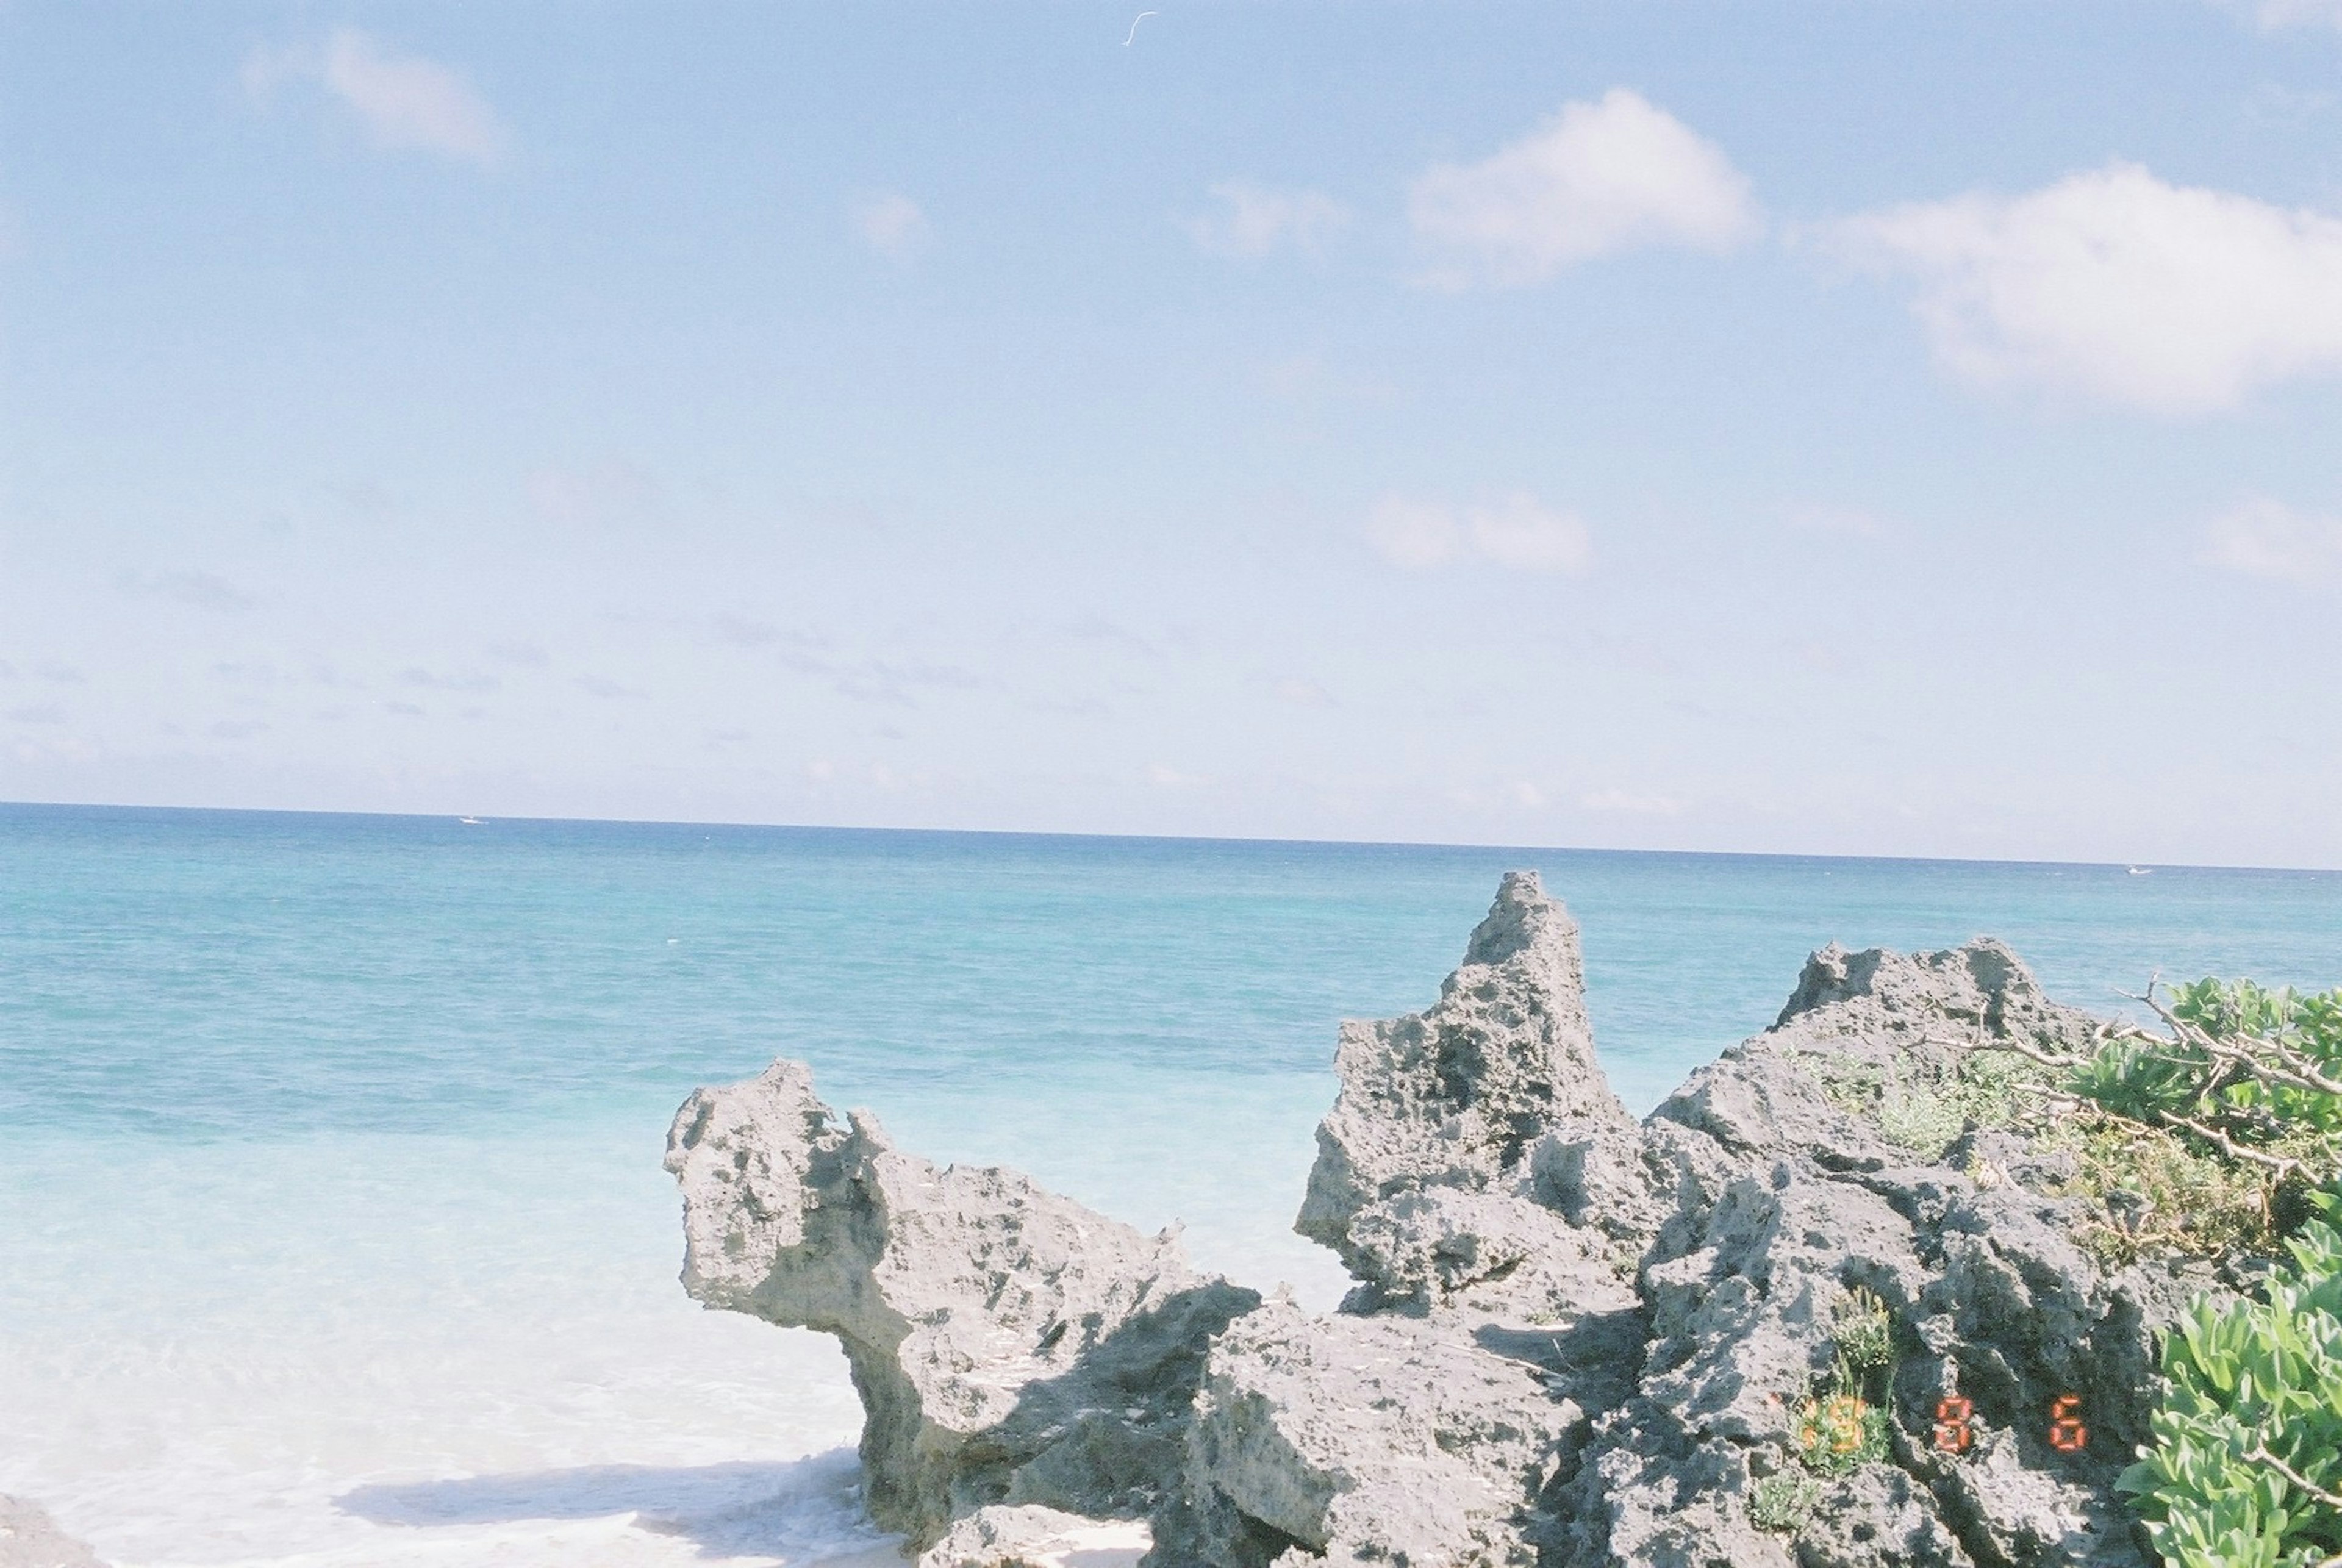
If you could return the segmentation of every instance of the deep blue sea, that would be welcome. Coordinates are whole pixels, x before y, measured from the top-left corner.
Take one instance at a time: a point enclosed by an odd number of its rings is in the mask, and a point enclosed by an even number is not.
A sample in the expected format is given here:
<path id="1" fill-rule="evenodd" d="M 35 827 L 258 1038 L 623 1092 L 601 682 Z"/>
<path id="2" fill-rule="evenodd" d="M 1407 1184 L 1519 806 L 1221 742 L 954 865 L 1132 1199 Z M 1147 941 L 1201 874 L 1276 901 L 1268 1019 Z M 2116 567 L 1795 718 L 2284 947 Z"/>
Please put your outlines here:
<path id="1" fill-rule="evenodd" d="M 680 1297 L 676 1203 L 658 1160 L 668 1116 L 694 1084 L 749 1075 L 777 1054 L 808 1060 L 832 1102 L 874 1108 L 904 1146 L 937 1159 L 1007 1163 L 1144 1227 L 1180 1221 L 1201 1263 L 1329 1303 L 1341 1283 L 1330 1258 L 1290 1234 L 1340 1019 L 1416 1009 L 1432 998 L 1506 868 L 1536 866 L 1582 923 L 1592 1015 L 1613 1084 L 1640 1111 L 1717 1051 L 1768 1024 L 1818 944 L 1941 946 L 1986 932 L 2009 940 L 2060 999 L 2112 1012 L 2153 975 L 2242 974 L 2321 989 L 2342 983 L 2342 873 L 1132 839 L 0 805 L 0 1490 L 36 1496 L 118 1564 L 842 1563 L 886 1560 L 854 1501 L 855 1402 L 827 1342 L 695 1309 Z"/>

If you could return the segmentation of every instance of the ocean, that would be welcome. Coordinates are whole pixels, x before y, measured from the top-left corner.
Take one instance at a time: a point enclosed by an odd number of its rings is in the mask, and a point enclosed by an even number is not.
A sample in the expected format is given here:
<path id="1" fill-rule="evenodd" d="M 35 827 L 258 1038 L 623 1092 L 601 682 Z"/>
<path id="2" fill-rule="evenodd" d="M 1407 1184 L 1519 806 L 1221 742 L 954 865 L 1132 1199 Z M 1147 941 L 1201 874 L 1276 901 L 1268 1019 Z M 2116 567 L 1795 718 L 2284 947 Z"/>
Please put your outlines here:
<path id="1" fill-rule="evenodd" d="M 1591 1014 L 1612 1084 L 1640 1112 L 1720 1050 L 1770 1023 L 1817 945 L 1940 947 L 1985 932 L 2009 940 L 2059 999 L 2112 1013 L 2149 980 L 2217 973 L 2323 989 L 2342 982 L 2342 873 L 1809 858 L 0 805 L 0 1491 L 34 1497 L 117 1566 L 842 1563 L 885 1547 L 857 1504 L 855 1398 L 828 1341 L 695 1307 L 680 1293 L 678 1201 L 659 1164 L 668 1118 L 693 1085 L 751 1075 L 776 1054 L 809 1061 L 826 1099 L 875 1110 L 903 1147 L 940 1161 L 1005 1163 L 1142 1228 L 1180 1221 L 1197 1263 L 1328 1306 L 1343 1284 L 1330 1256 L 1289 1233 L 1331 1080 L 1336 1024 L 1426 1005 L 1507 868 L 1536 866 L 1583 925 Z"/>

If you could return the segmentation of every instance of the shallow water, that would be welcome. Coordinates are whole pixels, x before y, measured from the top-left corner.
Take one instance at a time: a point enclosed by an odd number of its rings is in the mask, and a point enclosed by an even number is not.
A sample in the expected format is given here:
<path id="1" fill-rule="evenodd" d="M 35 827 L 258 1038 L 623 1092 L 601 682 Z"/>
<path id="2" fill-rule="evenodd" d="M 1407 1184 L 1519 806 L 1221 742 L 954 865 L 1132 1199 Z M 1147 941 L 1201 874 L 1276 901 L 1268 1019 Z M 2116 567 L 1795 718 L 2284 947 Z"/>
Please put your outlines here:
<path id="1" fill-rule="evenodd" d="M 1814 945 L 1939 946 L 1987 931 L 2011 941 L 2062 999 L 2112 1011 L 2153 974 L 2229 973 L 2323 987 L 2342 981 L 2342 874 L 1444 849 L 0 806 L 0 1489 L 35 1496 L 118 1564 L 814 1563 L 877 1543 L 854 1497 L 855 1401 L 828 1342 L 696 1309 L 679 1293 L 676 1201 L 657 1164 L 667 1117 L 694 1084 L 749 1075 L 776 1053 L 810 1060 L 827 1098 L 875 1108 L 904 1146 L 936 1158 L 1007 1163 L 1144 1227 L 1181 1220 L 1200 1263 L 1328 1303 L 1341 1285 L 1330 1258 L 1287 1231 L 1326 1104 L 1336 1022 L 1425 1005 L 1506 867 L 1536 865 L 1584 924 L 1591 1012 L 1614 1084 L 1640 1111 L 1716 1051 L 1769 1023 Z"/>

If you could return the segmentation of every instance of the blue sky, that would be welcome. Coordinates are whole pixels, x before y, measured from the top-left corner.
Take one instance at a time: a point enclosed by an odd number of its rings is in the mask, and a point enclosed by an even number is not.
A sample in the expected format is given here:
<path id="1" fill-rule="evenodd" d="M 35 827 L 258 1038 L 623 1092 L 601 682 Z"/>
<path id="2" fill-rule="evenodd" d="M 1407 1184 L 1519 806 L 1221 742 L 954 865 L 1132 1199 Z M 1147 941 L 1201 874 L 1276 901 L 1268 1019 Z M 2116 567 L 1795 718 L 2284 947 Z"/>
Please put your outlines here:
<path id="1" fill-rule="evenodd" d="M 933 6 L 86 6 L 9 3 L 0 30 L 0 799 L 1919 854 L 2342 865 L 2342 5 L 2325 0 L 2056 5 L 1160 5 Z"/>

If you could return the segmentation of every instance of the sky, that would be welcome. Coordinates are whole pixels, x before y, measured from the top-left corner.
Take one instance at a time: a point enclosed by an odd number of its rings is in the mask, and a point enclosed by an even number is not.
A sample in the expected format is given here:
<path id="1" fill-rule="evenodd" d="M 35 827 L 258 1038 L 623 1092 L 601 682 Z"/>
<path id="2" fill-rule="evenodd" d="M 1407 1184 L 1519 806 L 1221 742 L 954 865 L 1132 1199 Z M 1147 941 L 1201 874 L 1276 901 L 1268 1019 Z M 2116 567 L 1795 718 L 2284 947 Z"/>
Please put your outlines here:
<path id="1" fill-rule="evenodd" d="M 0 800 L 2004 858 L 2342 865 L 2342 0 L 1900 0 L 1545 5 L 110 5 L 0 2 Z"/>

